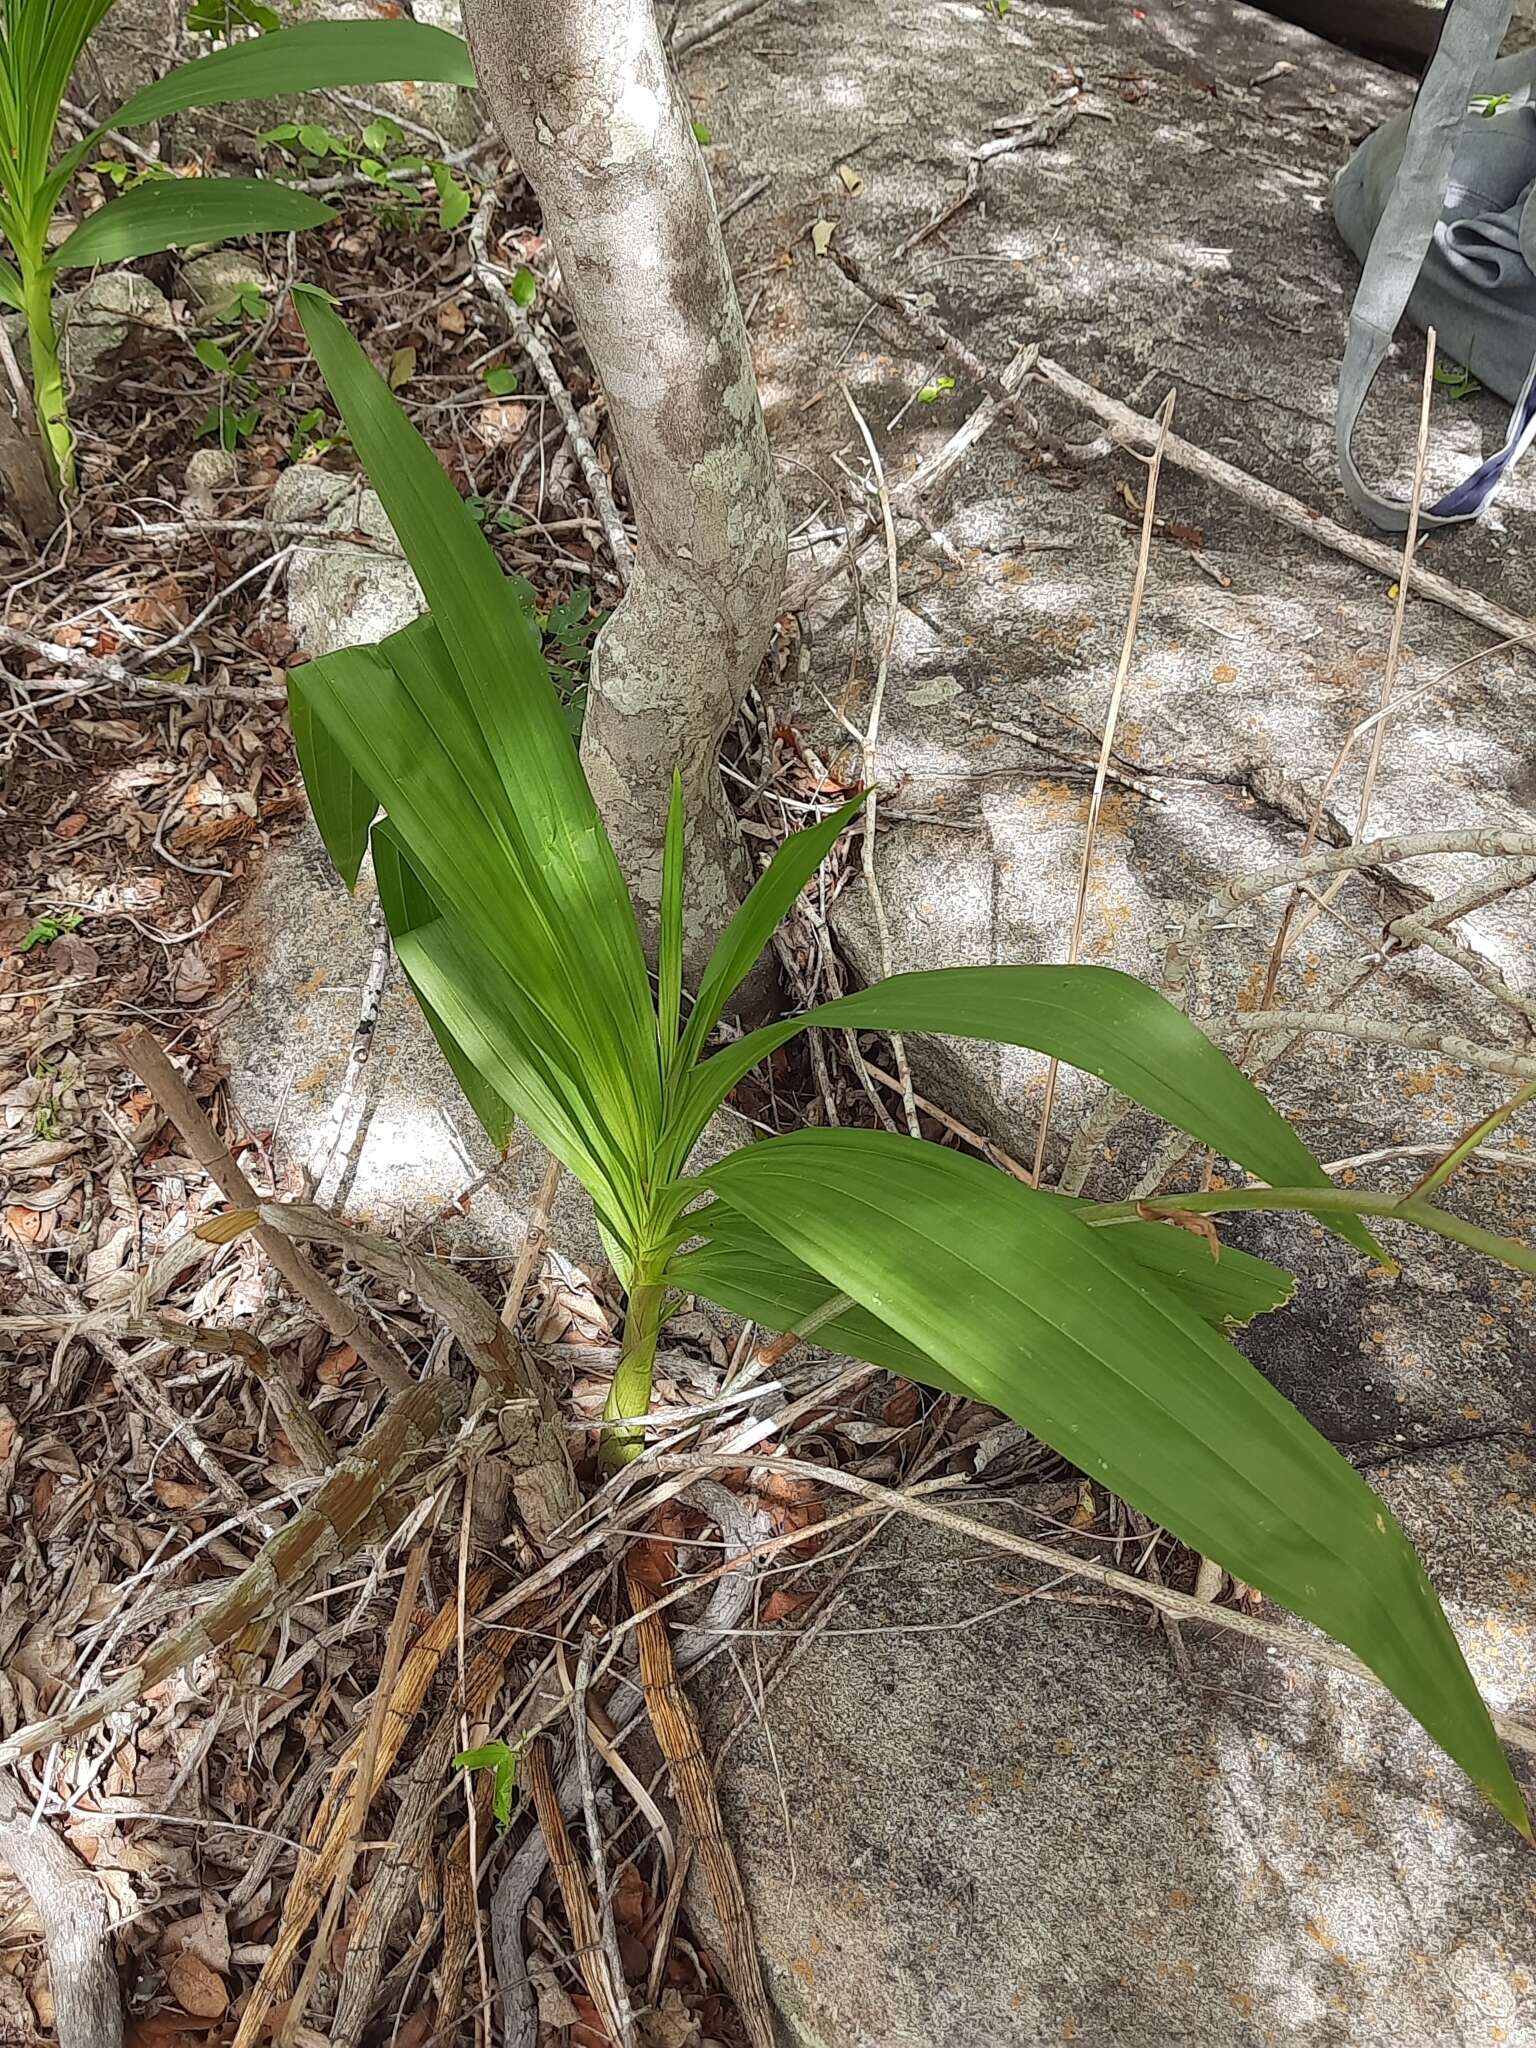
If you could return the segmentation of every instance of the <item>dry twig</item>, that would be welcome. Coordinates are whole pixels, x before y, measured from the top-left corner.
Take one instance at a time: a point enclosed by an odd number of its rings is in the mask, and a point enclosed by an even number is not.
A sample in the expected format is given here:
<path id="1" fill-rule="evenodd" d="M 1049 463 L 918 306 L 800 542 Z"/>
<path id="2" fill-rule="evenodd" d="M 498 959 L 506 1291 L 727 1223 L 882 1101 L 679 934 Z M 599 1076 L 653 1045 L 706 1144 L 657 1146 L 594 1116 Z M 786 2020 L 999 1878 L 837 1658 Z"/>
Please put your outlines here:
<path id="1" fill-rule="evenodd" d="M 152 1034 L 142 1028 L 128 1033 L 121 1042 L 122 1056 L 181 1134 L 195 1159 L 237 1209 L 254 1212 L 259 1206 L 259 1196 Z M 316 1311 L 337 1342 L 350 1343 L 390 1392 L 398 1394 L 414 1384 L 410 1366 L 393 1342 L 360 1308 L 348 1304 L 312 1266 L 302 1252 L 278 1231 L 258 1221 L 252 1233 L 288 1285 Z"/>
<path id="2" fill-rule="evenodd" d="M 1176 397 L 1170 392 L 1158 414 L 1159 436 L 1149 469 L 1138 555 L 1122 647 L 1107 712 L 1089 806 L 1068 951 L 1068 965 L 1075 965 L 1079 959 L 1097 834 L 1123 698 L 1138 633 L 1155 525 L 1158 483 Z M 1033 1184 L 1040 1186 L 1060 1062 L 1053 1057 L 1049 1060 L 1032 1170 Z"/>
<path id="3" fill-rule="evenodd" d="M 122 1997 L 114 1961 L 106 1895 L 91 1872 L 49 1826 L 34 1817 L 30 1804 L 9 1772 L 0 1772 L 0 1855 L 27 1892 L 42 1925 L 49 1970 L 57 2048 L 122 2048 L 124 2035 Z"/>

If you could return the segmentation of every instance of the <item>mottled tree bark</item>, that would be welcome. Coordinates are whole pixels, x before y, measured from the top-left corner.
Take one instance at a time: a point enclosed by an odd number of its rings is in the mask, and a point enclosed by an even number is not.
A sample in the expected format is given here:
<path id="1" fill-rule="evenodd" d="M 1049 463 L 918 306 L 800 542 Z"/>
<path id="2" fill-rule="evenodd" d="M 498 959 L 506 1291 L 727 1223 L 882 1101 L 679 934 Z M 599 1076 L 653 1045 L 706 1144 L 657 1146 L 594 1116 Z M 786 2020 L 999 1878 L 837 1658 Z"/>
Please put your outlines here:
<path id="1" fill-rule="evenodd" d="M 666 803 L 674 766 L 681 771 L 688 810 L 690 964 L 696 968 L 741 889 L 745 856 L 718 774 L 718 744 L 765 654 L 782 586 L 786 535 L 747 338 L 689 108 L 660 42 L 650 0 L 466 0 L 466 23 L 480 78 L 501 133 L 538 195 L 583 340 L 605 393 L 634 512 L 639 544 L 629 589 L 598 639 L 583 742 L 585 768 L 646 920 L 655 924 Z"/>

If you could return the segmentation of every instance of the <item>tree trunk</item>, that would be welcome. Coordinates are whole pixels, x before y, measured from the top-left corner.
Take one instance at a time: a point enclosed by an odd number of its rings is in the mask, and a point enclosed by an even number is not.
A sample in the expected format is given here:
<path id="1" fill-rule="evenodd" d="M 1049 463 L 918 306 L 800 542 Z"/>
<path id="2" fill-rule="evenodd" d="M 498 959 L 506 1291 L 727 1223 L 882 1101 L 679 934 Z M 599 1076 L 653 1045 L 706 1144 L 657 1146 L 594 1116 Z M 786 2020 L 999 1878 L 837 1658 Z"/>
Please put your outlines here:
<path id="1" fill-rule="evenodd" d="M 639 545 L 628 591 L 597 640 L 582 749 L 589 778 L 646 922 L 655 930 L 666 806 L 674 767 L 680 769 L 688 809 L 689 965 L 695 972 L 742 889 L 746 856 L 718 775 L 718 746 L 765 654 L 782 589 L 786 547 L 783 505 L 772 468 L 750 351 L 689 106 L 663 50 L 648 0 L 466 0 L 465 21 L 480 77 L 500 132 L 538 195 L 582 337 L 604 390 L 633 506 Z"/>

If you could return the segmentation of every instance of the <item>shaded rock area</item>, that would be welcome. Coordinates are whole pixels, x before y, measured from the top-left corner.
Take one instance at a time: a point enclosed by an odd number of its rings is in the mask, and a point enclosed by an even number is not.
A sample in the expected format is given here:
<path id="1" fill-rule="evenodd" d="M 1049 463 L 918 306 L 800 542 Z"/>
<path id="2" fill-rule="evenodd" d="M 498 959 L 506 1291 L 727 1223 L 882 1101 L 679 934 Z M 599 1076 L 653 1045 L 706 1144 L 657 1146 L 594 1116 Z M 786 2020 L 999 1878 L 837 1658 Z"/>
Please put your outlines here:
<path id="1" fill-rule="evenodd" d="M 1031 1566 L 911 1524 L 862 1560 L 829 1626 L 756 1715 L 750 1669 L 699 1686 L 715 1753 L 742 1727 L 723 1772 L 726 1823 L 739 1852 L 788 2048 L 1039 2048 L 1068 2042 L 1099 2048 L 1465 2048 L 1536 2039 L 1531 1855 L 1382 1691 L 1205 1630 L 1184 1628 L 1196 1691 L 1178 1679 L 1165 1638 L 1142 1614 L 1020 1596 L 1048 1577 Z M 1491 1700 L 1529 1700 L 1536 1685 L 1536 1633 L 1528 1621 L 1535 1510 L 1528 1466 L 1485 1444 L 1371 1471 L 1421 1547 Z M 985 1516 L 1025 1535 L 1065 1511 L 1061 1487 L 1026 1492 Z"/>

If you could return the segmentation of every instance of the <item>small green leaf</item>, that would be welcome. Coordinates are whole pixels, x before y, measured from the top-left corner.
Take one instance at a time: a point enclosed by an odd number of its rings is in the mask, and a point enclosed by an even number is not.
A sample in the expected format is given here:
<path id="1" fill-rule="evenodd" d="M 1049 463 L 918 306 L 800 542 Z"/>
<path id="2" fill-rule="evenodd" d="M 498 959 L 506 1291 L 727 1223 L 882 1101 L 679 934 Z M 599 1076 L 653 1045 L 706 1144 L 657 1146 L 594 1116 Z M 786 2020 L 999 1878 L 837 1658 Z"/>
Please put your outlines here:
<path id="1" fill-rule="evenodd" d="M 234 373 L 234 367 L 226 351 L 215 341 L 206 338 L 195 341 L 194 352 L 204 367 L 219 375 L 230 375 Z"/>
<path id="2" fill-rule="evenodd" d="M 920 403 L 931 404 L 937 401 L 941 396 L 955 388 L 955 379 L 948 375 L 939 375 L 919 390 L 918 397 Z"/>
<path id="3" fill-rule="evenodd" d="M 707 124 L 701 119 L 694 119 L 691 124 L 693 134 L 696 141 L 702 146 L 708 146 L 712 139 L 711 132 Z"/>
<path id="4" fill-rule="evenodd" d="M 300 132 L 297 123 L 286 122 L 260 132 L 257 137 L 258 141 L 269 144 L 285 144 L 296 140 Z"/>
<path id="5" fill-rule="evenodd" d="M 47 914 L 37 919 L 29 930 L 18 943 L 17 951 L 23 954 L 48 945 L 64 934 L 76 930 L 82 922 L 82 913 L 75 911 Z"/>
<path id="6" fill-rule="evenodd" d="M 402 139 L 402 129 L 392 120 L 382 117 L 371 121 L 364 129 L 361 137 L 364 148 L 376 154 L 382 154 Z"/>
<path id="7" fill-rule="evenodd" d="M 491 366 L 484 371 L 484 380 L 487 390 L 493 397 L 504 398 L 515 394 L 518 389 L 519 381 L 515 372 L 504 366 Z"/>
<path id="8" fill-rule="evenodd" d="M 446 164 L 439 162 L 431 165 L 431 175 L 439 196 L 439 226 L 445 231 L 451 231 L 461 224 L 470 211 L 472 202 L 469 191 Z"/>
<path id="9" fill-rule="evenodd" d="M 395 350 L 391 357 L 387 377 L 387 381 L 391 391 L 399 391 L 410 381 L 417 367 L 417 351 L 413 346 L 407 345 Z"/>
<path id="10" fill-rule="evenodd" d="M 319 124 L 307 123 L 300 126 L 297 132 L 297 138 L 302 148 L 312 156 L 323 159 L 330 151 L 334 142 L 330 132 Z"/>
<path id="11" fill-rule="evenodd" d="M 535 273 L 524 265 L 517 270 L 510 287 L 510 296 L 515 305 L 525 310 L 533 303 L 538 291 L 538 283 Z"/>
<path id="12" fill-rule="evenodd" d="M 453 1767 L 463 1769 L 491 1769 L 494 1773 L 493 1811 L 498 1831 L 503 1832 L 510 1826 L 512 1814 L 512 1797 L 516 1779 L 518 1751 L 499 1739 L 458 1754 L 452 1759 Z"/>

